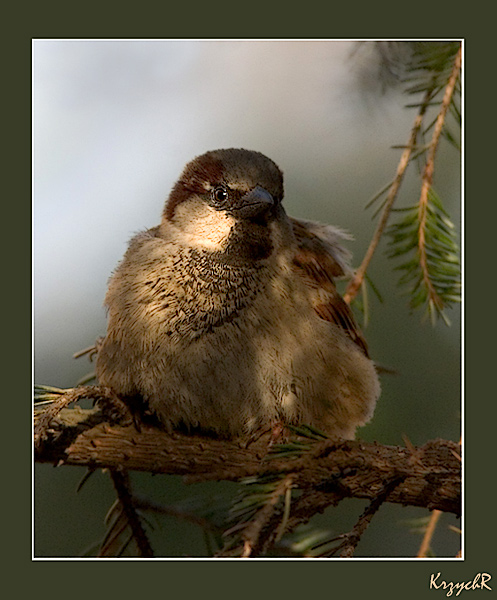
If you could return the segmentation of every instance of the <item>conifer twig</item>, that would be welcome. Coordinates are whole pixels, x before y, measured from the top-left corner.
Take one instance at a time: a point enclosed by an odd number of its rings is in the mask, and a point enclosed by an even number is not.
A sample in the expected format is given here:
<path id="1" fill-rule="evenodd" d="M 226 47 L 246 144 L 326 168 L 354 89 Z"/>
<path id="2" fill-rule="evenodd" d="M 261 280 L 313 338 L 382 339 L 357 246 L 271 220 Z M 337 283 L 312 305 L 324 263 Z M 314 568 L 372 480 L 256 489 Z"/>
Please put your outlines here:
<path id="1" fill-rule="evenodd" d="M 282 495 L 286 495 L 287 491 L 291 489 L 293 479 L 293 475 L 287 475 L 276 487 L 266 503 L 256 514 L 254 518 L 248 525 L 243 533 L 244 542 L 242 558 L 246 558 L 251 556 L 258 544 L 259 537 L 263 529 L 268 523 L 276 508 L 277 503 Z"/>
<path id="2" fill-rule="evenodd" d="M 174 506 L 159 504 L 148 498 L 134 496 L 133 501 L 134 507 L 139 510 L 151 512 L 166 516 L 174 517 L 180 520 L 194 524 L 206 531 L 218 534 L 222 534 L 222 529 L 206 518 L 197 515 L 193 513 Z"/>
<path id="3" fill-rule="evenodd" d="M 52 394 L 55 398 L 52 403 L 39 414 L 35 413 L 34 432 L 34 444 L 35 448 L 39 448 L 46 439 L 48 431 L 54 421 L 61 412 L 71 404 L 83 399 L 89 399 L 107 406 L 112 412 L 114 417 L 130 416 L 127 408 L 114 391 L 107 387 L 96 385 L 86 385 L 78 387 L 58 390 Z"/>
<path id="4" fill-rule="evenodd" d="M 429 107 L 433 105 L 432 100 L 440 88 L 436 85 L 436 77 L 433 77 L 433 84 L 426 89 L 424 98 L 419 105 L 419 111 L 415 119 L 408 142 L 405 147 L 398 165 L 396 175 L 392 183 L 389 187 L 389 192 L 383 206 L 383 211 L 375 232 L 361 264 L 350 281 L 344 295 L 344 300 L 349 304 L 357 295 L 364 279 L 371 260 L 385 230 L 393 206 L 409 162 L 414 158 L 413 151 L 417 150 L 416 142 L 425 114 Z M 449 79 L 445 87 L 444 95 L 438 115 L 434 122 L 434 130 L 431 142 L 427 149 L 428 154 L 422 178 L 422 184 L 421 197 L 419 205 L 420 215 L 420 261 L 424 276 L 424 281 L 434 304 L 440 308 L 440 300 L 432 286 L 428 274 L 426 253 L 423 249 L 424 239 L 424 226 L 426 222 L 426 211 L 429 191 L 433 176 L 435 155 L 445 120 L 457 82 L 461 68 L 462 48 L 459 48 L 455 58 L 453 68 Z M 411 88 L 410 92 L 417 91 Z"/>
<path id="5" fill-rule="evenodd" d="M 430 88 L 426 93 L 410 133 L 409 139 L 403 151 L 397 168 L 396 175 L 390 187 L 388 195 L 384 205 L 381 217 L 369 246 L 361 264 L 348 284 L 343 299 L 349 304 L 357 295 L 364 279 L 371 260 L 382 237 L 386 228 L 391 211 L 404 177 L 405 172 L 411 159 L 411 155 L 416 146 L 417 138 L 433 92 Z"/>
<path id="6" fill-rule="evenodd" d="M 425 558 L 429 550 L 432 538 L 436 528 L 437 523 L 442 513 L 436 509 L 432 511 L 428 525 L 423 537 L 421 545 L 416 558 Z"/>
<path id="7" fill-rule="evenodd" d="M 428 149 L 427 159 L 424 168 L 422 176 L 422 184 L 418 212 L 419 227 L 418 234 L 419 262 L 423 276 L 423 280 L 429 296 L 430 300 L 436 308 L 440 310 L 443 308 L 444 302 L 437 293 L 432 283 L 428 268 L 428 263 L 425 239 L 425 234 L 427 222 L 429 192 L 431 188 L 433 179 L 435 155 L 438 147 L 446 116 L 458 78 L 461 67 L 462 49 L 460 48 L 456 56 L 452 72 L 450 78 L 446 87 L 440 110 L 436 120 L 431 142 Z"/>

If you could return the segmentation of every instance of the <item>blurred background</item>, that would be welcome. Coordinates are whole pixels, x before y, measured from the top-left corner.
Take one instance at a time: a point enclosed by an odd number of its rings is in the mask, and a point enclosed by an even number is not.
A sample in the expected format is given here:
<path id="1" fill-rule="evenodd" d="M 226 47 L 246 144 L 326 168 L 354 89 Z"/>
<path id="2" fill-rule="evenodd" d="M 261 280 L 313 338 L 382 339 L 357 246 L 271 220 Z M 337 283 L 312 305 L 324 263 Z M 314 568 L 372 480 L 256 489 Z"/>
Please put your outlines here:
<path id="1" fill-rule="evenodd" d="M 225 147 L 242 147 L 264 152 L 284 170 L 286 211 L 293 216 L 339 225 L 353 234 L 355 241 L 348 244 L 358 267 L 374 231 L 373 211 L 365 209 L 366 202 L 394 176 L 401 150 L 390 147 L 407 142 L 415 111 L 403 107 L 412 100 L 395 81 L 395 73 L 383 63 L 376 42 L 334 41 L 81 41 L 35 40 L 33 46 L 34 182 L 34 313 L 35 383 L 70 388 L 93 368 L 86 358 L 75 359 L 71 356 L 105 333 L 106 321 L 103 303 L 108 279 L 135 232 L 158 224 L 165 199 L 186 162 L 205 151 Z M 373 421 L 358 432 L 360 437 L 386 444 L 404 445 L 403 435 L 417 445 L 438 437 L 459 441 L 461 417 L 460 310 L 450 310 L 451 327 L 422 320 L 422 312 L 410 314 L 407 300 L 396 287 L 398 277 L 382 243 L 368 272 L 383 297 L 382 303 L 370 292 L 370 319 L 365 331 L 374 360 L 399 372 L 382 378 L 383 390 Z M 103 518 L 115 497 L 107 476 L 97 472 L 79 492 L 75 491 L 84 469 L 35 465 L 35 508 L 34 535 L 36 556 L 79 556 L 104 535 Z M 355 556 L 415 556 L 421 540 L 412 522 L 429 515 L 425 510 L 384 505 L 361 542 Z M 136 486 L 159 501 L 174 504 L 197 495 L 202 498 L 229 497 L 237 487 L 230 484 L 184 486 L 179 478 L 133 475 Z M 155 525 L 152 543 L 164 556 L 203 556 L 207 550 L 200 528 L 168 517 Z M 434 186 L 459 229 L 461 212 L 460 155 L 452 146 L 443 143 L 438 151 Z M 319 524 L 340 533 L 349 530 L 363 509 L 361 501 L 351 500 L 319 517 Z M 436 556 L 454 556 L 459 549 L 458 520 L 444 514 L 432 544 Z M 419 176 L 412 165 L 399 198 L 400 205 L 414 204 L 419 196 Z"/>

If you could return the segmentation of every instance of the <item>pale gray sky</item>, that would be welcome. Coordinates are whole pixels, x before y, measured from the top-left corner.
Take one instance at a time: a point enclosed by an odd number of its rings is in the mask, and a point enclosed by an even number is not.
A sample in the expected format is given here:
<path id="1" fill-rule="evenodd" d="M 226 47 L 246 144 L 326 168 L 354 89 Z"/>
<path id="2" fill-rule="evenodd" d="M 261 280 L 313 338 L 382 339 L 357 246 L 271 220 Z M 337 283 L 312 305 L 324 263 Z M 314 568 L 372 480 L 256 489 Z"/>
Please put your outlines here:
<path id="1" fill-rule="evenodd" d="M 400 153 L 388 147 L 406 141 L 413 113 L 402 109 L 397 92 L 366 97 L 357 82 L 370 65 L 367 50 L 351 58 L 354 41 L 77 41 L 34 40 L 34 263 L 37 381 L 71 386 L 74 369 L 85 370 L 87 366 L 74 366 L 70 353 L 93 343 L 95 335 L 105 332 L 105 315 L 102 304 L 109 275 L 124 252 L 129 238 L 137 231 L 157 224 L 166 197 L 185 163 L 208 149 L 236 146 L 262 151 L 278 163 L 285 173 L 287 212 L 301 217 L 317 219 L 370 235 L 372 224 L 362 209 L 369 196 L 390 179 Z M 359 260 L 360 243 L 351 247 Z"/>

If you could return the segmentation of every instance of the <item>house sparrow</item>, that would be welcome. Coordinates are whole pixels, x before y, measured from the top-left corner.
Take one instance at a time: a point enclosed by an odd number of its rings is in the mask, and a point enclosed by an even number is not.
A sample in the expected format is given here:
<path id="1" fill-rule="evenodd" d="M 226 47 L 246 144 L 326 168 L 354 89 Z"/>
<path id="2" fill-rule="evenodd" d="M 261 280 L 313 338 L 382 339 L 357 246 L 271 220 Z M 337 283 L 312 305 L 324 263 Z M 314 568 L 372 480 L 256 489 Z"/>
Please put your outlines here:
<path id="1" fill-rule="evenodd" d="M 121 397 L 148 407 L 168 430 L 178 426 L 208 430 L 224 437 L 242 436 L 276 424 L 311 424 L 334 437 L 353 438 L 357 427 L 370 420 L 380 389 L 376 371 L 350 309 L 335 289 L 334 279 L 349 273 L 348 254 L 340 244 L 347 236 L 335 227 L 289 218 L 282 205 L 284 176 L 276 164 L 263 154 L 243 149 L 225 149 L 208 152 L 188 164 L 169 195 L 160 225 L 136 235 L 111 278 L 105 301 L 108 311 L 108 329 L 98 353 L 96 371 L 100 383 L 113 389 Z"/>

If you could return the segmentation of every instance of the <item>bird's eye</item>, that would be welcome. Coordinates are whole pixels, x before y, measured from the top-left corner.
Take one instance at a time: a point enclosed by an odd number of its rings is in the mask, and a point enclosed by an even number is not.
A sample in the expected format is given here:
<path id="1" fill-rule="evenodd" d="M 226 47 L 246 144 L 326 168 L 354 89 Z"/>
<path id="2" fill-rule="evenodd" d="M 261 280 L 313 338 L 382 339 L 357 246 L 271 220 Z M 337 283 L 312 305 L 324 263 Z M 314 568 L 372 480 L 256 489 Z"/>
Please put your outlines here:
<path id="1" fill-rule="evenodd" d="M 213 194 L 214 198 L 217 202 L 222 203 L 226 202 L 228 198 L 228 190 L 223 186 L 218 186 L 214 189 Z"/>

